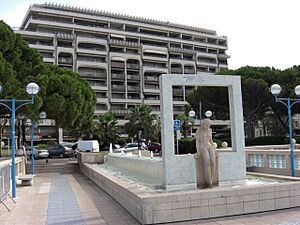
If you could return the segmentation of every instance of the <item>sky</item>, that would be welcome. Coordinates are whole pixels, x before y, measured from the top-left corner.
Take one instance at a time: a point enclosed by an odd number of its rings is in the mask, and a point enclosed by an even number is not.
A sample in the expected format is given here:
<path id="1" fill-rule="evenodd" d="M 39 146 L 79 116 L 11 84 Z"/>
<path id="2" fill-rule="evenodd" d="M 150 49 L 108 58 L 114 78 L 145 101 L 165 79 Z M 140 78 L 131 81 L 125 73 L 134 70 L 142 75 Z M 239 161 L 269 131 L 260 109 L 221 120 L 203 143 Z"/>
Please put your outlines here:
<path id="1" fill-rule="evenodd" d="M 106 11 L 154 19 L 204 28 L 214 30 L 221 36 L 227 36 L 228 40 L 228 48 L 227 52 L 230 56 L 228 63 L 229 69 L 236 69 L 246 65 L 255 66 L 267 66 L 279 69 L 285 69 L 296 65 L 300 65 L 300 15 L 299 11 L 300 5 L 300 0 L 187 0 L 183 1 L 173 0 L 74 0 L 49 0 L 46 2 L 56 3 Z M 45 3 L 45 1 L 35 0 L 0 0 L 0 20 L 4 20 L 8 24 L 13 27 L 19 27 L 30 5 L 36 3 Z"/>

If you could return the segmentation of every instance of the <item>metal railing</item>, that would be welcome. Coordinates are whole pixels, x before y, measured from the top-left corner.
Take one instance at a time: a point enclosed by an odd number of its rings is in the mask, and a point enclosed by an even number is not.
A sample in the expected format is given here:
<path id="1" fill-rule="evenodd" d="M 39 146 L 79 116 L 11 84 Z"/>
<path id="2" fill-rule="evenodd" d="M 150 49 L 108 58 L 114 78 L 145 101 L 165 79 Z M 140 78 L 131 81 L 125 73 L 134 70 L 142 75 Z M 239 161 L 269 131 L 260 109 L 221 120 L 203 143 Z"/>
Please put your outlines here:
<path id="1" fill-rule="evenodd" d="M 4 200 L 8 197 L 15 203 L 16 203 L 10 195 L 10 191 L 11 173 L 11 168 L 9 165 L 5 165 L 7 166 L 0 167 L 0 203 L 4 205 L 6 209 L 10 212 L 10 210 L 6 204 L 5 205 Z"/>

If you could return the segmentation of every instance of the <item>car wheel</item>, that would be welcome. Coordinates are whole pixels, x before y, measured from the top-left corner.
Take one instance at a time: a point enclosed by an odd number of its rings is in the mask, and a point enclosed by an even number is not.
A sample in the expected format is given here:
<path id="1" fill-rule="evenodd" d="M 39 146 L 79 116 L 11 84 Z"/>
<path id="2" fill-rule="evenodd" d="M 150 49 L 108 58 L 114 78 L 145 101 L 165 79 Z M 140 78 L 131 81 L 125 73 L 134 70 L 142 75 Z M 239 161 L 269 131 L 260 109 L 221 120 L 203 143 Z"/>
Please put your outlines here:
<path id="1" fill-rule="evenodd" d="M 64 156 L 63 153 L 60 153 L 59 156 L 61 158 L 65 157 Z"/>

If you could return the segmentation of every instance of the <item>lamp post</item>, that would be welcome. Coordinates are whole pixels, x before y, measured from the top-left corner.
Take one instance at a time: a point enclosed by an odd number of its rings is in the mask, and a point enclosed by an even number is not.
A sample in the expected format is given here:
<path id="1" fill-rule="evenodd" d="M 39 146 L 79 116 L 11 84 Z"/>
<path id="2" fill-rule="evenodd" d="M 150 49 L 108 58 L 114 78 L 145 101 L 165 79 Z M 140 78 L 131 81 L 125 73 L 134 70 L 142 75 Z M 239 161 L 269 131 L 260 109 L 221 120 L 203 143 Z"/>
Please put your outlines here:
<path id="1" fill-rule="evenodd" d="M 31 94 L 31 100 L 17 100 L 14 98 L 7 100 L 9 99 L 0 99 L 0 105 L 2 105 L 9 109 L 11 112 L 12 142 L 11 148 L 12 152 L 12 162 L 11 169 L 12 189 L 12 197 L 15 198 L 16 196 L 16 177 L 15 154 L 15 112 L 21 107 L 25 105 L 32 104 L 34 104 L 34 97 L 39 91 L 39 87 L 36 83 L 32 82 L 26 86 L 26 91 L 30 96 Z M 0 92 L 2 92 L 3 88 L 0 84 Z M 19 102 L 19 105 L 15 105 L 18 104 Z M 10 105 L 8 104 L 11 103 Z"/>
<path id="2" fill-rule="evenodd" d="M 209 110 L 208 109 L 205 113 L 205 115 L 208 119 L 209 118 L 212 116 L 212 112 Z"/>
<path id="3" fill-rule="evenodd" d="M 279 102 L 286 106 L 288 111 L 288 122 L 289 130 L 290 148 L 290 152 L 291 170 L 291 175 L 294 176 L 295 176 L 294 160 L 294 152 L 292 138 L 292 127 L 291 108 L 292 106 L 300 102 L 300 99 L 292 99 L 289 97 L 286 98 L 278 97 L 279 93 L 280 94 L 282 89 L 279 84 L 273 84 L 271 87 L 271 92 L 275 97 L 276 102 Z M 299 96 L 300 96 L 300 85 L 297 85 L 294 90 L 296 95 Z"/>
<path id="4" fill-rule="evenodd" d="M 188 114 L 192 121 L 191 132 L 191 137 L 192 135 L 192 131 L 194 123 L 194 118 L 196 114 L 194 110 L 192 109 L 191 109 Z"/>
<path id="5" fill-rule="evenodd" d="M 35 153 L 34 144 L 34 131 L 36 128 L 37 127 L 35 122 L 34 121 L 29 119 L 26 124 L 29 127 L 31 127 L 31 163 L 32 161 L 31 166 L 32 175 L 34 175 L 34 160 L 35 156 L 34 151 Z"/>

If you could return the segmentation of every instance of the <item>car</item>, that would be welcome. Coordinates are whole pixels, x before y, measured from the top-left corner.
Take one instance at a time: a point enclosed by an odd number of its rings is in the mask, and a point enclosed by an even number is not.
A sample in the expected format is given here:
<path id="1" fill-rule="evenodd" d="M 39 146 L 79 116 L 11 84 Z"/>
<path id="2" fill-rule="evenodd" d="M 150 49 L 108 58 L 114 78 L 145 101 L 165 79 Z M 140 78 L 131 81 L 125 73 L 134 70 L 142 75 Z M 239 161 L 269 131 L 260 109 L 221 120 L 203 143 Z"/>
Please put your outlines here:
<path id="1" fill-rule="evenodd" d="M 61 158 L 66 157 L 71 157 L 73 154 L 73 150 L 71 148 L 64 146 L 61 144 L 57 144 L 53 145 L 47 148 L 47 149 L 49 153 L 49 157 L 52 157 L 57 156 Z"/>
<path id="2" fill-rule="evenodd" d="M 34 159 L 47 158 L 49 157 L 49 153 L 48 150 L 37 147 L 34 147 Z M 26 152 L 27 158 L 31 159 L 32 155 L 31 147 L 30 146 L 26 148 Z"/>
<path id="3" fill-rule="evenodd" d="M 161 144 L 160 143 L 152 142 L 148 144 L 147 149 L 147 150 L 152 151 L 156 153 L 160 152 L 161 150 Z"/>
<path id="4" fill-rule="evenodd" d="M 138 150 L 139 143 L 128 143 L 122 146 L 123 147 L 113 150 L 116 152 L 121 152 L 123 150 L 125 152 L 136 150 Z M 140 147 L 142 150 L 142 146 L 140 142 Z"/>

